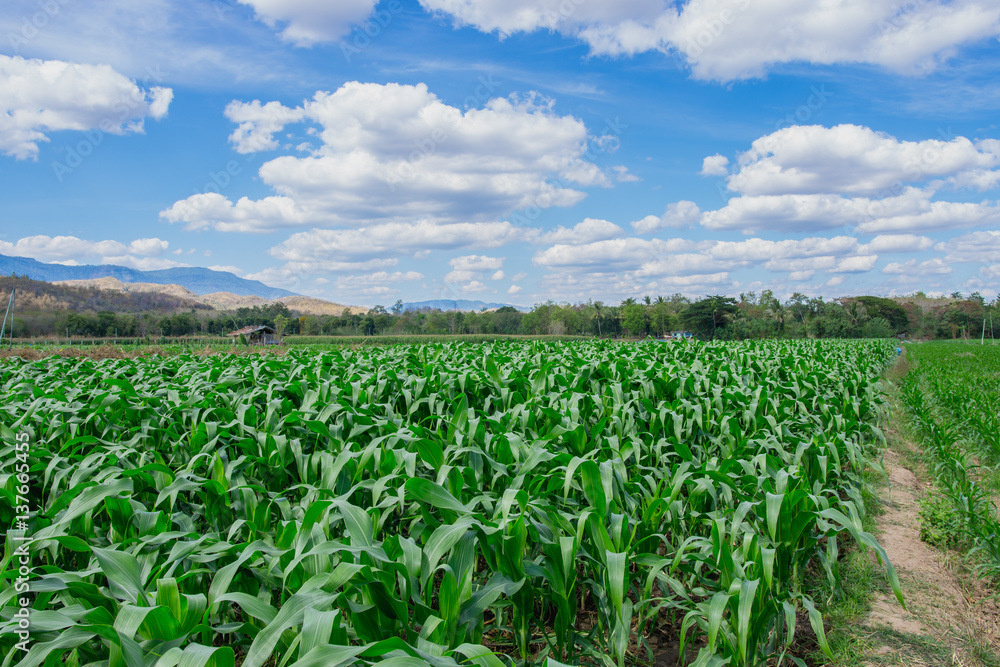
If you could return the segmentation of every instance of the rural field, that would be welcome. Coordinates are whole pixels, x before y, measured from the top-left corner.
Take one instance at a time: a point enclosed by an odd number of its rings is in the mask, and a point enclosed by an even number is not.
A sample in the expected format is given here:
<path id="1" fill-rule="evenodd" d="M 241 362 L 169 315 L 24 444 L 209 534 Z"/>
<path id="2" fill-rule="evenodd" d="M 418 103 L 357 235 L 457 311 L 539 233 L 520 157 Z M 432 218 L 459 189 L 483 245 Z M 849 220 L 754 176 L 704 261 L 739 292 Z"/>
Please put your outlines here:
<path id="1" fill-rule="evenodd" d="M 915 366 L 902 385 L 902 394 L 925 452 L 930 461 L 930 469 L 943 501 L 942 520 L 930 527 L 934 531 L 932 537 L 947 546 L 970 553 L 976 572 L 985 577 L 997 577 L 1000 573 L 1000 524 L 997 520 L 995 499 L 1000 495 L 1000 347 L 974 344 L 933 343 L 913 347 L 908 353 Z"/>
<path id="2" fill-rule="evenodd" d="M 896 357 L 895 341 L 795 341 L 690 344 L 520 341 L 432 344 L 359 349 L 302 347 L 282 356 L 174 355 L 98 360 L 64 357 L 2 359 L 0 522 L 6 531 L 2 565 L 3 665 L 227 665 L 292 667 L 350 665 L 715 665 L 814 664 L 829 649 L 815 591 L 839 589 L 843 551 L 861 548 L 877 557 L 891 587 L 901 599 L 897 575 L 874 537 L 864 530 L 866 472 L 880 455 L 885 404 L 880 375 Z M 996 461 L 997 354 L 972 350 L 958 379 L 934 364 L 939 347 L 919 347 L 918 375 L 903 393 L 942 450 L 958 457 L 943 474 L 992 531 L 988 499 L 968 494 L 970 465 L 951 444 L 980 437 L 964 456 Z M 991 544 L 985 535 L 974 544 L 992 558 Z M 16 632 L 25 614 L 31 619 L 23 639 Z M 22 574 L 30 580 L 30 593 L 17 588 Z M 982 421 L 966 418 L 971 404 Z"/>

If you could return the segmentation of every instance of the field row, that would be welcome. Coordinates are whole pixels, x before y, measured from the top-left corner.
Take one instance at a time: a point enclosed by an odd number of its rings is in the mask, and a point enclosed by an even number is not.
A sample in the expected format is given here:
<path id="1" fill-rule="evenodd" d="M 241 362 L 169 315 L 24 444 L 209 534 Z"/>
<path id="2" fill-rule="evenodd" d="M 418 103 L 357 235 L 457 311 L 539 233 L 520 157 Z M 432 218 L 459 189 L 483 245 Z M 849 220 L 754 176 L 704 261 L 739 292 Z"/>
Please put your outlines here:
<path id="1" fill-rule="evenodd" d="M 292 352 L 285 356 L 2 360 L 0 525 L 11 526 L 19 509 L 16 438 L 27 433 L 30 447 L 28 543 L 33 555 L 31 650 L 23 655 L 12 649 L 16 635 L 3 634 L 4 665 L 70 664 L 299 666 L 344 664 L 525 665 L 577 661 L 613 665 L 644 662 L 669 644 L 701 665 L 780 663 L 795 636 L 797 615 L 805 613 L 824 648 L 823 623 L 802 586 L 806 569 L 817 568 L 837 585 L 839 548 L 846 533 L 883 553 L 861 526 L 860 476 L 872 446 L 880 444 L 878 374 L 895 352 L 887 341 L 800 341 L 691 345 L 511 342 Z M 7 531 L 0 604 L 5 621 L 16 611 L 15 531 Z"/>
<path id="2" fill-rule="evenodd" d="M 925 449 L 934 459 L 933 471 L 938 485 L 950 501 L 947 525 L 941 529 L 947 534 L 938 539 L 951 542 L 950 546 L 969 548 L 976 561 L 979 572 L 984 575 L 1000 575 L 1000 521 L 993 495 L 997 491 L 995 480 L 990 479 L 1000 465 L 1000 347 L 951 343 L 929 343 L 910 347 L 907 353 L 915 365 L 902 386 L 902 393 Z"/>

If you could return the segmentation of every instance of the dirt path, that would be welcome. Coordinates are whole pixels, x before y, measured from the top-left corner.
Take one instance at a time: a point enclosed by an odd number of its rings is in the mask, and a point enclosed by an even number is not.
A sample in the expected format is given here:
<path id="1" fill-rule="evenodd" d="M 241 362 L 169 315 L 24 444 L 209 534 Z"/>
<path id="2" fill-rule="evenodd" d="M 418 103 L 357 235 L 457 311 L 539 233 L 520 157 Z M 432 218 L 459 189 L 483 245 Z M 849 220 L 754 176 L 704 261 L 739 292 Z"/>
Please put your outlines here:
<path id="1" fill-rule="evenodd" d="M 961 570 L 952 557 L 920 541 L 919 498 L 928 487 L 906 463 L 909 458 L 889 448 L 884 461 L 890 484 L 886 492 L 886 510 L 878 519 L 879 539 L 899 573 L 907 609 L 903 609 L 892 595 L 877 594 L 871 613 L 864 623 L 874 648 L 865 665 L 887 665 L 913 667 L 925 665 L 995 665 L 993 654 L 1000 654 L 1000 606 L 980 582 Z M 913 445 L 897 439 L 893 447 L 906 453 Z"/>

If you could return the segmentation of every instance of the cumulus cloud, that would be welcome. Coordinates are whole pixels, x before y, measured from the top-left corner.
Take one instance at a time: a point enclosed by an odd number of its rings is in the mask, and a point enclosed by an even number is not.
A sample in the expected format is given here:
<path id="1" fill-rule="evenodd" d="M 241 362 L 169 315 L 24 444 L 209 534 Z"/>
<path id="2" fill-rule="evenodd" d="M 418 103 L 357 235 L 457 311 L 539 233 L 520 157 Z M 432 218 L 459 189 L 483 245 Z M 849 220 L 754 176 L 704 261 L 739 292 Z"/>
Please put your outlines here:
<path id="1" fill-rule="evenodd" d="M 965 137 L 904 141 L 864 126 L 842 125 L 830 128 L 819 126 L 795 126 L 782 129 L 755 140 L 748 151 L 739 154 L 735 171 L 726 179 L 729 189 L 740 194 L 719 209 L 702 213 L 701 224 L 708 229 L 719 230 L 804 232 L 845 227 L 866 234 L 884 235 L 877 243 L 928 244 L 924 237 L 917 237 L 914 232 L 990 225 L 1000 221 L 1000 210 L 996 201 L 958 202 L 943 200 L 942 189 L 964 187 L 987 188 L 992 181 L 989 175 L 1000 171 L 1000 142 L 993 139 L 973 141 Z M 887 252 L 907 252 L 911 244 Z M 637 230 L 647 223 L 640 220 Z"/>
<path id="2" fill-rule="evenodd" d="M 81 239 L 74 236 L 58 236 L 37 235 L 22 238 L 14 242 L 0 241 L 0 254 L 11 256 L 32 258 L 42 262 L 76 265 L 85 264 L 115 264 L 143 270 L 153 270 L 186 265 L 162 257 L 169 247 L 169 242 L 156 238 L 144 238 L 125 243 L 114 240 L 104 240 L 96 241 Z"/>
<path id="3" fill-rule="evenodd" d="M 861 126 L 845 124 L 829 128 L 818 126 L 794 126 L 782 129 L 754 141 L 750 150 L 739 155 L 739 169 L 727 179 L 729 189 L 747 195 L 818 194 L 834 193 L 860 196 L 884 194 L 898 190 L 902 184 L 924 182 L 932 178 L 961 174 L 974 170 L 1000 166 L 1000 155 L 991 142 L 977 145 L 963 136 L 947 140 L 901 141 L 889 135 Z"/>
<path id="4" fill-rule="evenodd" d="M 1000 32 L 1000 9 L 990 0 L 967 0 L 960 2 L 929 0 L 902 6 L 894 0 L 846 0 L 834 3 L 789 3 L 782 0 L 692 0 L 682 4 L 658 0 L 629 0 L 613 3 L 592 3 L 576 0 L 420 0 L 425 8 L 451 18 L 457 24 L 504 35 L 545 29 L 584 41 L 596 55 L 626 56 L 649 51 L 669 53 L 688 65 L 696 78 L 725 81 L 763 76 L 774 65 L 791 62 L 872 64 L 910 75 L 931 70 L 954 54 L 957 47 L 995 36 Z"/>
<path id="5" fill-rule="evenodd" d="M 273 137 L 274 133 L 281 131 L 288 124 L 300 121 L 304 115 L 304 110 L 300 108 L 294 109 L 283 106 L 280 102 L 274 101 L 263 104 L 258 99 L 248 103 L 233 101 L 228 104 L 224 113 L 228 120 L 240 124 L 229 138 L 237 152 L 244 154 L 275 149 L 280 145 Z"/>
<path id="6" fill-rule="evenodd" d="M 256 280 L 292 289 L 299 287 L 306 276 L 332 272 L 353 273 L 382 270 L 396 265 L 400 256 L 425 254 L 433 250 L 452 250 L 467 247 L 497 247 L 515 241 L 531 240 L 536 231 L 517 228 L 507 222 L 439 224 L 426 221 L 409 223 L 388 223 L 349 230 L 315 229 L 294 234 L 268 251 L 272 256 L 286 263 L 281 266 L 266 269 L 253 276 Z M 494 271 L 502 265 L 502 259 L 471 255 L 463 258 L 453 269 L 468 271 L 468 267 L 482 266 L 487 268 L 476 269 L 470 279 L 488 271 Z"/>
<path id="7" fill-rule="evenodd" d="M 345 292 L 349 295 L 368 296 L 386 296 L 399 294 L 400 290 L 393 286 L 402 283 L 413 283 L 424 279 L 426 277 L 421 273 L 416 271 L 394 272 L 379 271 L 373 273 L 357 275 L 341 276 L 335 282 L 335 286 L 339 292 Z"/>
<path id="8" fill-rule="evenodd" d="M 379 0 L 339 0 L 332 2 L 325 0 L 238 0 L 243 4 L 253 7 L 257 18 L 272 28 L 280 28 L 280 38 L 303 48 L 321 42 L 336 40 L 345 34 L 351 25 L 363 22 L 371 13 Z"/>
<path id="9" fill-rule="evenodd" d="M 924 276 L 929 274 L 936 275 L 946 275 L 952 273 L 953 269 L 940 258 L 934 258 L 924 261 L 920 261 L 916 259 L 912 259 L 902 263 L 894 262 L 885 266 L 882 271 L 884 274 L 901 275 L 916 277 Z"/>
<path id="10" fill-rule="evenodd" d="M 946 253 L 944 260 L 953 263 L 991 263 L 1000 262 L 1000 230 L 990 230 L 968 233 L 937 244 L 935 250 Z"/>
<path id="11" fill-rule="evenodd" d="M 571 228 L 560 226 L 554 230 L 540 236 L 538 240 L 543 243 L 581 244 L 614 238 L 624 235 L 625 231 L 619 226 L 606 220 L 587 218 Z"/>
<path id="12" fill-rule="evenodd" d="M 49 141 L 49 133 L 66 130 L 91 131 L 119 135 L 143 132 L 145 118 L 150 117 L 158 120 L 166 116 L 173 94 L 171 88 L 155 87 L 145 90 L 107 65 L 86 65 L 53 60 L 40 60 L 0 55 L 0 151 L 18 159 L 37 159 L 39 143 Z"/>
<path id="13" fill-rule="evenodd" d="M 878 258 L 878 255 L 857 255 L 859 256 L 847 257 L 843 259 L 834 267 L 829 271 L 835 273 L 867 273 L 873 269 Z"/>
<path id="14" fill-rule="evenodd" d="M 703 167 L 699 173 L 704 176 L 725 176 L 728 172 L 729 158 L 720 154 L 705 157 L 703 161 Z"/>
<path id="15" fill-rule="evenodd" d="M 849 199 L 833 194 L 790 194 L 734 197 L 721 209 L 706 212 L 702 215 L 701 224 L 711 230 L 738 229 L 746 232 L 764 230 L 793 231 L 808 231 L 853 226 L 866 217 L 869 201 L 865 199 Z"/>
<path id="16" fill-rule="evenodd" d="M 625 238 L 621 239 L 606 240 L 577 245 L 557 244 L 537 253 L 532 260 L 535 265 L 552 268 L 596 269 L 600 271 L 610 271 L 636 269 L 645 263 L 697 247 L 695 242 L 679 239 L 663 240 L 655 239 Z"/>
<path id="17" fill-rule="evenodd" d="M 862 233 L 905 232 L 928 230 L 943 230 L 1000 224 L 1000 206 L 997 202 L 985 201 L 979 203 L 967 202 L 933 201 L 922 199 L 915 202 L 915 210 L 900 212 L 896 214 L 873 215 L 869 214 L 867 221 L 858 225 L 856 230 Z M 874 204 L 868 210 L 879 211 Z"/>
<path id="18" fill-rule="evenodd" d="M 160 217 L 172 223 L 185 223 L 185 229 L 192 230 L 211 228 L 226 232 L 244 232 L 265 233 L 284 228 L 304 226 L 309 217 L 292 197 L 272 196 L 255 201 L 243 196 L 235 204 L 219 193 L 208 192 L 192 195 L 186 199 L 175 202 L 171 207 L 160 212 Z"/>
<path id="19" fill-rule="evenodd" d="M 933 247 L 935 242 L 929 237 L 911 234 L 889 234 L 887 235 L 878 235 L 865 245 L 865 250 L 875 253 L 897 253 L 925 251 Z"/>
<path id="20" fill-rule="evenodd" d="M 697 222 L 701 215 L 700 209 L 694 202 L 683 200 L 669 204 L 662 216 L 651 215 L 637 221 L 633 221 L 631 225 L 636 233 L 647 234 L 665 228 L 682 228 L 687 227 Z"/>
<path id="21" fill-rule="evenodd" d="M 322 144 L 305 156 L 283 155 L 264 163 L 259 171 L 260 180 L 277 191 L 275 196 L 256 201 L 242 199 L 235 204 L 223 196 L 194 195 L 162 212 L 165 219 L 197 228 L 209 226 L 226 231 L 269 230 L 292 225 L 335 226 L 420 218 L 444 222 L 495 220 L 517 209 L 571 206 L 586 197 L 580 187 L 612 185 L 607 175 L 587 158 L 588 130 L 581 120 L 555 113 L 553 102 L 536 95 L 491 99 L 481 108 L 462 110 L 445 104 L 423 85 L 349 83 L 332 93 L 320 92 L 296 109 L 273 102 L 234 102 L 227 107 L 227 116 L 239 125 L 230 138 L 237 151 L 271 150 L 279 145 L 274 136 L 290 123 L 303 123 Z"/>
<path id="22" fill-rule="evenodd" d="M 504 278 L 502 268 L 505 258 L 480 255 L 468 255 L 453 258 L 449 262 L 452 269 L 444 278 L 444 282 L 459 284 L 462 291 L 481 291 L 486 288 L 482 281 L 486 279 L 486 274 L 491 273 L 488 279 L 497 280 Z M 467 289 L 468 285 L 482 286 L 482 288 L 476 288 L 472 290 Z"/>

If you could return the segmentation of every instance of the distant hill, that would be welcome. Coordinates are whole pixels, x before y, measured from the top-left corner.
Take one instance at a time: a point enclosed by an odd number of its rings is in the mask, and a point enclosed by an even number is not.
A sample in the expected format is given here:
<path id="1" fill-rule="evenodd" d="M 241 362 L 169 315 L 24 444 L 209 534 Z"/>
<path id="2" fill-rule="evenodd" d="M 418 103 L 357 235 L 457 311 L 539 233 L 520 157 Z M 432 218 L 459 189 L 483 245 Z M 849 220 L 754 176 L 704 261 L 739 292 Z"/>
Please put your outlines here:
<path id="1" fill-rule="evenodd" d="M 527 308 L 510 304 L 496 303 L 490 303 L 481 301 L 467 300 L 454 300 L 440 299 L 417 302 L 409 302 L 403 304 L 403 311 L 407 312 L 423 310 L 460 311 L 479 311 L 484 308 L 488 310 L 495 310 L 502 307 L 507 306 L 516 308 L 522 311 L 529 310 Z"/>
<path id="2" fill-rule="evenodd" d="M 8 295 L 12 288 L 16 288 L 15 313 L 18 317 L 45 313 L 88 312 L 110 311 L 118 313 L 144 313 L 167 314 L 192 310 L 209 311 L 212 307 L 199 301 L 195 295 L 177 288 L 171 291 L 147 291 L 135 290 L 127 292 L 104 285 L 78 285 L 51 283 L 19 276 L 15 279 L 8 276 L 0 276 L 0 295 Z M 4 306 L 8 303 L 4 297 Z"/>
<path id="3" fill-rule="evenodd" d="M 316 298 L 295 295 L 269 299 L 253 295 L 240 295 L 223 291 L 199 294 L 179 285 L 168 285 L 148 283 L 124 283 L 115 277 L 106 277 L 98 279 L 57 281 L 53 284 L 81 288 L 93 288 L 106 291 L 140 293 L 154 293 L 172 296 L 198 304 L 202 307 L 220 310 L 235 310 L 245 307 L 263 306 L 279 301 L 285 304 L 290 310 L 309 315 L 338 315 L 352 307 Z"/>
<path id="4" fill-rule="evenodd" d="M 12 273 L 47 282 L 86 280 L 109 277 L 117 279 L 124 283 L 150 283 L 162 285 L 178 285 L 198 295 L 203 295 L 215 292 L 226 292 L 241 296 L 257 296 L 269 299 L 298 295 L 287 290 L 271 287 L 258 281 L 243 279 L 232 273 L 197 267 L 182 267 L 150 271 L 143 271 L 117 265 L 84 265 L 72 266 L 39 262 L 33 259 L 0 255 L 0 275 L 10 276 Z"/>

